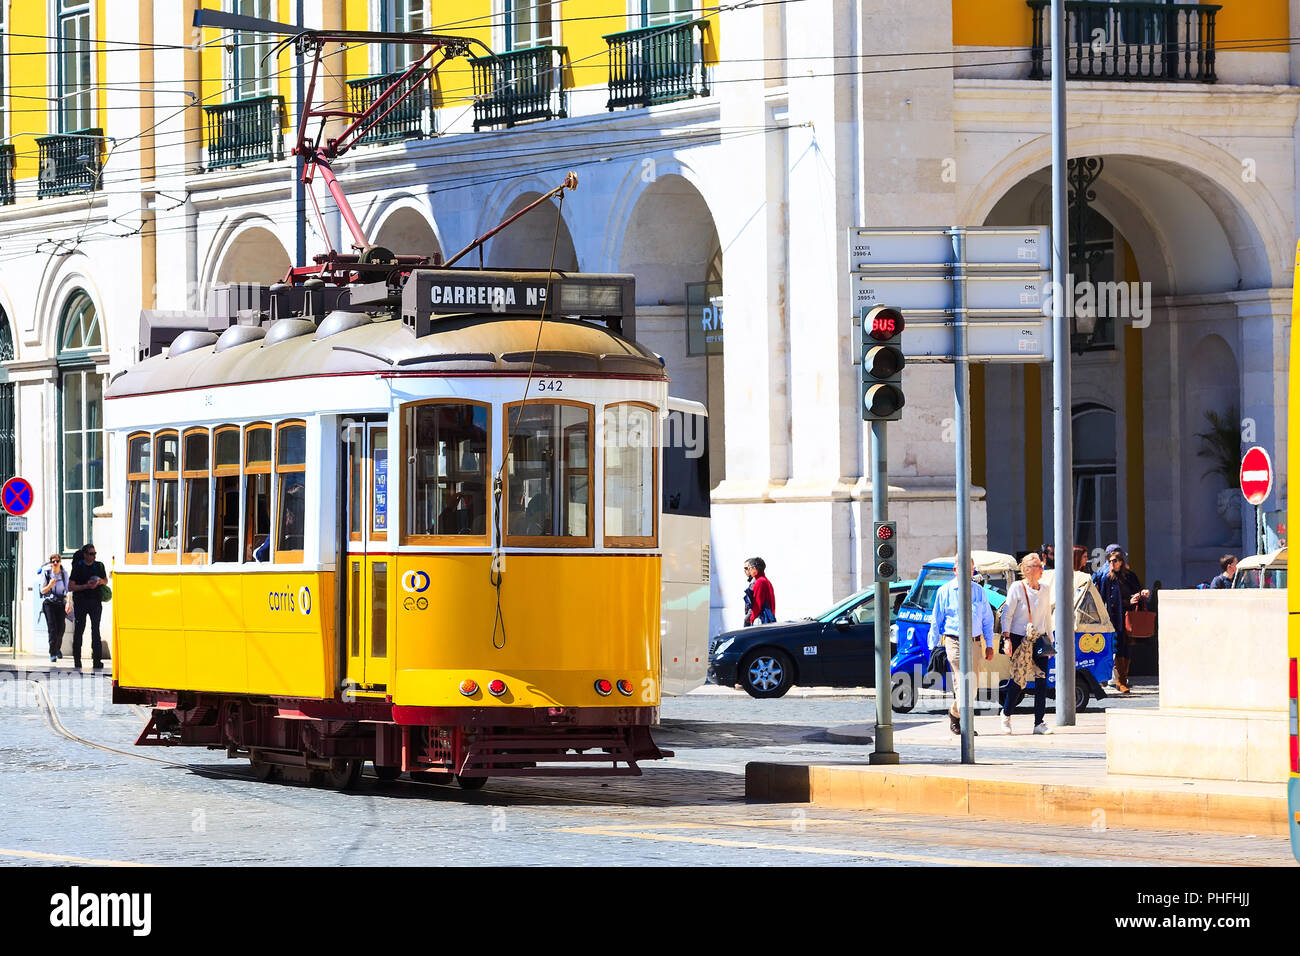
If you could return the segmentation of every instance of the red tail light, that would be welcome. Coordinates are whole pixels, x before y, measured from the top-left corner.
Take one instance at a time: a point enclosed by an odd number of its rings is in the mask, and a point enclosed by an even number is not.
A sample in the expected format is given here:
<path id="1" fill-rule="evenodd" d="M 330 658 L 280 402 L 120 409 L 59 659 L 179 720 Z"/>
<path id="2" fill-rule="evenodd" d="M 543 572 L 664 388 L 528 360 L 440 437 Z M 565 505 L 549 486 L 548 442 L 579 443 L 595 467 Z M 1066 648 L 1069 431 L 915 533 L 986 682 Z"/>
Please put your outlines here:
<path id="1" fill-rule="evenodd" d="M 459 686 L 460 692 L 467 697 L 472 696 L 478 692 L 478 685 L 473 679 L 464 679 Z"/>
<path id="2" fill-rule="evenodd" d="M 602 696 L 606 696 L 610 695 L 613 689 L 613 685 L 609 680 L 603 679 L 599 679 L 594 684 L 595 690 Z"/>
<path id="3" fill-rule="evenodd" d="M 620 693 L 624 696 L 630 697 L 633 693 L 633 686 L 631 681 L 626 679 L 622 679 L 617 682 L 617 687 Z"/>
<path id="4" fill-rule="evenodd" d="M 488 692 L 494 696 L 499 697 L 506 693 L 507 687 L 505 682 L 499 679 L 493 679 L 488 685 Z"/>

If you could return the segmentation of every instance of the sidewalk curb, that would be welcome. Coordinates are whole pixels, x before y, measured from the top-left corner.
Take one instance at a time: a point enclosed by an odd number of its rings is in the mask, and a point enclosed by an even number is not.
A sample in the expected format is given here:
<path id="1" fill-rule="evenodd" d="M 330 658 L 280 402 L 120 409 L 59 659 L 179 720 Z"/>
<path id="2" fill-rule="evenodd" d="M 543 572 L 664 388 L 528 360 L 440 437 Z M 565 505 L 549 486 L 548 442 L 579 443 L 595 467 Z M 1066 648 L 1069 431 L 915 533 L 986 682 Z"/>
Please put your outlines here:
<path id="1" fill-rule="evenodd" d="M 1153 829 L 1252 834 L 1285 837 L 1290 833 L 1286 795 L 1274 797 L 1131 787 L 1081 786 L 899 772 L 886 767 L 854 766 L 833 767 L 752 762 L 746 765 L 746 799 L 751 802 L 806 803 L 841 809 L 863 809 L 1014 820 L 1019 822 L 1127 829 Z"/>

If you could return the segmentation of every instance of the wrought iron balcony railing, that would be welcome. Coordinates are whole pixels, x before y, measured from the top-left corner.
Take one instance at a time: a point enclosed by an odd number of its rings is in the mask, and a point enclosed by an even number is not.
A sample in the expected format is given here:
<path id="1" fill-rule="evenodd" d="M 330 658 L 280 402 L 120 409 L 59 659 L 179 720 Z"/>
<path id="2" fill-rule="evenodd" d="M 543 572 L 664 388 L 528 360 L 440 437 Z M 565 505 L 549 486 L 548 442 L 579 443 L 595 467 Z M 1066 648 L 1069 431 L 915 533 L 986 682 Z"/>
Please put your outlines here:
<path id="1" fill-rule="evenodd" d="M 12 144 L 0 145 L 0 205 L 8 205 L 15 203 L 15 182 L 14 177 L 15 149 Z"/>
<path id="2" fill-rule="evenodd" d="M 256 97 L 204 108 L 207 124 L 207 169 L 212 170 L 283 158 L 282 118 L 284 114 L 284 98 L 277 95 Z"/>
<path id="3" fill-rule="evenodd" d="M 703 37 L 708 21 L 696 20 L 677 24 L 635 29 L 605 36 L 609 55 L 608 110 L 626 106 L 644 106 L 709 95 L 708 77 L 702 54 Z"/>
<path id="4" fill-rule="evenodd" d="M 520 122 L 538 119 L 563 118 L 567 116 L 567 94 L 564 88 L 563 65 L 567 47 L 544 45 L 472 60 L 475 103 L 474 130 L 487 126 L 504 126 L 508 128 Z"/>
<path id="5" fill-rule="evenodd" d="M 1215 17 L 1221 6 L 1208 4 L 1085 0 L 1066 0 L 1066 66 L 1068 78 L 1160 82 L 1215 82 Z M 1047 78 L 1050 70 L 1050 0 L 1026 0 L 1032 14 L 1032 40 L 1030 80 Z"/>
<path id="6" fill-rule="evenodd" d="M 35 138 L 38 149 L 38 198 L 87 192 L 99 189 L 102 169 L 104 138 L 102 129 L 97 128 Z"/>
<path id="7" fill-rule="evenodd" d="M 395 98 L 407 90 L 413 90 L 400 104 L 387 110 L 372 129 L 356 141 L 360 144 L 378 144 L 428 136 L 434 133 L 426 69 L 412 74 L 394 94 Z M 349 109 L 357 114 L 370 107 L 381 94 L 400 79 L 401 71 L 385 75 L 369 77 L 348 82 Z"/>

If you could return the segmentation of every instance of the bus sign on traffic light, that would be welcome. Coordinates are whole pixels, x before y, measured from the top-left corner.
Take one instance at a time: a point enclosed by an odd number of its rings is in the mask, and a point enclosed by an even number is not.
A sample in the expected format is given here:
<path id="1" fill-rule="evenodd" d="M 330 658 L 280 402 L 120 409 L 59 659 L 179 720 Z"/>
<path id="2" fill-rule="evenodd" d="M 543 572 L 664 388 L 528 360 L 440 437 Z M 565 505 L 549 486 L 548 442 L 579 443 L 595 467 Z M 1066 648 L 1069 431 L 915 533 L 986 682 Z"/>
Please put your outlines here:
<path id="1" fill-rule="evenodd" d="M 873 551 L 873 580 L 878 583 L 894 581 L 897 577 L 897 545 L 896 541 L 897 529 L 895 521 L 874 522 Z"/>
<path id="2" fill-rule="evenodd" d="M 906 322 L 901 312 L 889 306 L 878 305 L 863 311 L 862 398 L 864 421 L 895 421 L 901 419 L 901 411 L 905 403 L 901 382 L 901 374 L 906 362 L 902 347 L 902 335 Z"/>

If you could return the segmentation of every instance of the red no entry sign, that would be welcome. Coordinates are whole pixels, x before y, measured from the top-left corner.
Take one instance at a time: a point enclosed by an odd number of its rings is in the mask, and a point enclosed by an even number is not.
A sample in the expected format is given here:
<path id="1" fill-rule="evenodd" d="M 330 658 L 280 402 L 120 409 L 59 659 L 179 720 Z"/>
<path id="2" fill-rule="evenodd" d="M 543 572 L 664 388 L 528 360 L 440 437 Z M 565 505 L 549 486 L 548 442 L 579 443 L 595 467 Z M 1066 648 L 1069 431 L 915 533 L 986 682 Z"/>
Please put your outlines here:
<path id="1" fill-rule="evenodd" d="M 8 514 L 18 516 L 26 514 L 30 509 L 33 503 L 33 491 L 31 485 L 26 479 L 15 476 L 6 481 L 0 491 L 0 503 Z"/>
<path id="2" fill-rule="evenodd" d="M 1240 484 L 1243 495 L 1249 504 L 1259 506 L 1271 493 L 1273 481 L 1273 470 L 1270 457 L 1263 447 L 1256 446 L 1249 449 L 1243 457 L 1240 472 Z"/>

